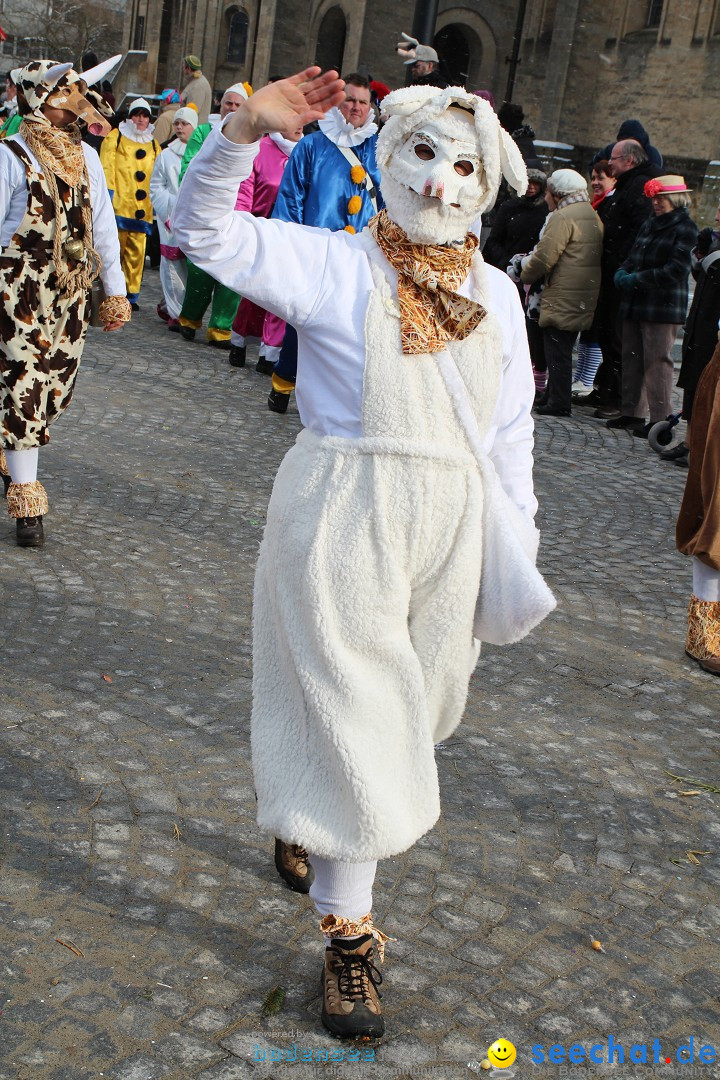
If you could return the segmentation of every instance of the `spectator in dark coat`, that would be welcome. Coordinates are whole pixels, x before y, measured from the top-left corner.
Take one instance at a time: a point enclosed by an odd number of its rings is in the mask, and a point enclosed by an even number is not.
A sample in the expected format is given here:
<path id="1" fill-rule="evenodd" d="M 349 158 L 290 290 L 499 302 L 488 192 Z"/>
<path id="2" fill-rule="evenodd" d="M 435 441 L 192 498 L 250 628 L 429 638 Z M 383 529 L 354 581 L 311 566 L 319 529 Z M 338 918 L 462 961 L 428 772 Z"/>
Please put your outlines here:
<path id="1" fill-rule="evenodd" d="M 684 420 L 690 422 L 694 395 L 700 375 L 711 358 L 717 345 L 717 331 L 720 318 L 720 206 L 715 217 L 716 229 L 703 229 L 698 238 L 698 243 L 692 254 L 691 270 L 696 283 L 693 299 L 686 324 L 682 353 L 682 364 L 677 385 L 684 390 L 683 411 Z"/>
<path id="2" fill-rule="evenodd" d="M 545 198 L 547 183 L 546 174 L 540 170 L 528 169 L 528 186 L 525 194 L 521 196 L 512 196 L 505 200 L 499 208 L 492 228 L 483 251 L 485 261 L 505 271 L 512 256 L 519 253 L 526 254 L 530 252 L 537 242 L 540 232 L 548 213 L 548 207 Z"/>
<path id="3" fill-rule="evenodd" d="M 641 227 L 629 254 L 614 276 L 615 286 L 621 291 L 622 341 L 622 387 L 621 416 L 607 421 L 607 427 L 627 428 L 640 437 L 645 437 L 653 424 L 666 418 L 672 412 L 672 348 L 679 328 L 687 315 L 688 287 L 692 250 L 697 242 L 697 227 L 688 214 L 689 197 L 683 176 L 665 175 L 645 183 L 645 195 L 652 205 L 652 215 Z M 645 399 L 649 405 L 650 423 L 644 421 Z"/>
<path id="4" fill-rule="evenodd" d="M 621 295 L 614 285 L 614 275 L 627 256 L 643 223 L 653 213 L 651 204 L 644 194 L 644 186 L 647 181 L 659 175 L 661 170 L 649 162 L 645 150 L 638 142 L 626 140 L 615 144 L 608 160 L 609 171 L 616 181 L 614 192 L 603 211 L 604 237 L 602 267 L 602 286 L 597 310 L 599 338 L 603 359 L 596 376 L 594 393 L 584 399 L 584 403 L 598 405 L 596 415 L 606 418 L 618 415 L 621 394 L 620 387 L 622 355 L 622 330 L 619 310 Z"/>
<path id="5" fill-rule="evenodd" d="M 682 405 L 683 416 L 689 425 L 691 420 L 695 393 L 701 374 L 710 361 L 717 346 L 717 335 L 720 318 L 720 206 L 715 217 L 716 229 L 706 228 L 699 233 L 697 245 L 691 254 L 691 270 L 696 282 L 692 303 L 685 327 L 682 349 L 682 364 L 677 385 L 684 391 Z M 681 465 L 687 457 L 687 444 L 683 441 L 660 455 L 664 460 L 677 460 Z"/>
<path id="6" fill-rule="evenodd" d="M 646 130 L 638 119 L 627 119 L 620 125 L 615 142 L 627 140 L 633 140 L 640 143 L 645 151 L 650 162 L 662 169 L 664 159 L 658 149 L 651 145 L 649 136 Z M 592 165 L 601 160 L 609 159 L 615 143 L 611 143 L 597 152 L 592 160 Z"/>

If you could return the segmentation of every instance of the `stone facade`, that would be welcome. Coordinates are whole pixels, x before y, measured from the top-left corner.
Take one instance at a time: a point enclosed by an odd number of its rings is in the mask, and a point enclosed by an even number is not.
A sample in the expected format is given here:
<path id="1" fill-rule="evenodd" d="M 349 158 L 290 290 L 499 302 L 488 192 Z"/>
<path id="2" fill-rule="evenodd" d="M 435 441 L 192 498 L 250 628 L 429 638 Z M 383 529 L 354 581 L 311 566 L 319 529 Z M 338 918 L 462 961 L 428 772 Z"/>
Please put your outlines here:
<path id="1" fill-rule="evenodd" d="M 684 173 L 697 193 L 707 173 L 717 173 L 708 163 L 720 157 L 720 87 L 716 78 L 720 56 L 720 6 L 712 0 L 668 0 L 652 3 L 629 0 L 546 0 L 528 6 L 515 99 L 523 103 L 529 122 L 536 128 L 539 137 L 573 145 L 573 162 L 583 169 L 596 149 L 611 141 L 623 119 L 638 117 L 663 155 L 668 171 Z M 713 222 L 717 184 L 705 182 L 707 198 L 695 197 L 695 216 L 704 225 Z"/>
<path id="2" fill-rule="evenodd" d="M 639 117 L 673 170 L 686 172 L 698 188 L 711 160 L 720 159 L 720 88 L 716 76 L 720 55 L 720 4 L 715 0 L 535 0 L 527 5 L 513 100 L 522 104 L 539 138 L 570 145 L 569 160 L 585 169 L 594 151 L 611 140 L 623 118 Z M 360 68 L 394 88 L 404 83 L 406 70 L 394 51 L 400 31 L 412 28 L 415 0 L 227 0 L 130 0 L 126 12 L 124 47 L 147 50 L 145 91 L 182 85 L 182 56 L 192 51 L 203 58 L 205 73 L 218 91 L 240 79 L 261 87 L 270 75 L 284 75 L 316 60 L 324 66 L 337 66 L 344 73 Z M 518 8 L 516 4 L 498 4 L 490 0 L 440 0 L 435 43 L 452 76 L 472 88 L 489 88 L 499 104 L 505 97 Z"/>

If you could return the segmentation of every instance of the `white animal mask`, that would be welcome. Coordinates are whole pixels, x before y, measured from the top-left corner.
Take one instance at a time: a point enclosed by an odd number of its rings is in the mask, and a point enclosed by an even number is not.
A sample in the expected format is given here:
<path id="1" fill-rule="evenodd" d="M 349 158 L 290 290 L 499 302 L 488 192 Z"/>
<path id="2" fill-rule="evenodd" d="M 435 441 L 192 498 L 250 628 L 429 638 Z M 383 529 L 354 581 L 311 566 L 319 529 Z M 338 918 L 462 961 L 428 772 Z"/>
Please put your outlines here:
<path id="1" fill-rule="evenodd" d="M 380 167 L 382 193 L 390 216 L 415 243 L 444 244 L 461 241 L 482 212 L 494 204 L 502 174 L 519 194 L 527 189 L 527 175 L 522 157 L 516 145 L 502 128 L 489 103 L 456 86 L 443 90 L 427 86 L 413 86 L 392 93 L 383 100 L 382 109 L 389 118 L 378 138 L 377 159 Z"/>

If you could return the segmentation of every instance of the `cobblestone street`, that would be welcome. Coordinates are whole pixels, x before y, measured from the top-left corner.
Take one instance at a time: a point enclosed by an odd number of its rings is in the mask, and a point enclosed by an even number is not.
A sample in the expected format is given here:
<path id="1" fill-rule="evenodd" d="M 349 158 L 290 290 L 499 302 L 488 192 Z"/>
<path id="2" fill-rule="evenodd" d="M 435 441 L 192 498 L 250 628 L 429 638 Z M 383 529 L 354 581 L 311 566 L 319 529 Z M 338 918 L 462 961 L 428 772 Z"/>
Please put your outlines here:
<path id="1" fill-rule="evenodd" d="M 272 866 L 272 841 L 257 830 L 249 750 L 251 583 L 274 471 L 300 426 L 294 403 L 284 418 L 265 408 L 269 381 L 250 368 L 231 369 L 223 352 L 170 335 L 155 314 L 159 275 L 148 270 L 134 322 L 119 335 L 91 330 L 73 403 L 39 460 L 50 501 L 44 549 L 17 549 L 11 519 L 0 517 L 0 588 L 4 625 L 0 687 L 0 1080 L 238 1080 L 248 1078 L 473 1077 L 498 1036 L 516 1044 L 517 1063 L 491 1075 L 558 1079 L 574 1075 L 720 1077 L 719 1064 L 700 1064 L 699 1047 L 720 1047 L 720 859 L 720 683 L 683 654 L 691 564 L 674 550 L 674 524 L 686 474 L 624 431 L 610 431 L 587 410 L 537 423 L 536 468 L 542 567 L 559 600 L 558 610 L 520 646 L 483 649 L 463 724 L 438 751 L 444 812 L 435 830 L 404 856 L 379 864 L 374 919 L 392 937 L 383 971 L 387 1036 L 343 1063 L 319 1021 L 322 944 L 312 903 L 286 889 Z M 607 1044 L 609 1035 L 625 1046 L 626 1066 L 532 1064 L 531 1046 Z M 661 1064 L 627 1064 L 629 1046 L 662 1042 Z M 696 1070 L 676 1065 L 676 1051 L 693 1036 Z"/>

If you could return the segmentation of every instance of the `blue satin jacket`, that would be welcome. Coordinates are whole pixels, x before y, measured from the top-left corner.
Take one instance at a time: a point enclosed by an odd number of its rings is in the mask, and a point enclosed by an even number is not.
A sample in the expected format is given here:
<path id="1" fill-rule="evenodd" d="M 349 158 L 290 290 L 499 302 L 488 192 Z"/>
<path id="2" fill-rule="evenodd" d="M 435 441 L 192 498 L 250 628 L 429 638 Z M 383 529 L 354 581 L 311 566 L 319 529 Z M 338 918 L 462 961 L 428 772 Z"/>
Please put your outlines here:
<path id="1" fill-rule="evenodd" d="M 303 138 L 292 151 L 285 169 L 272 216 L 277 219 L 338 231 L 350 225 L 359 233 L 375 213 L 365 185 L 353 183 L 350 173 L 351 167 L 335 144 L 320 130 Z M 384 207 L 380 193 L 380 176 L 375 157 L 376 134 L 352 149 L 374 183 L 378 211 Z M 359 194 L 363 205 L 358 213 L 351 215 L 348 210 L 349 199 Z"/>

